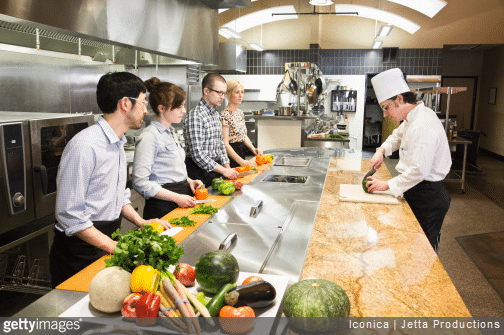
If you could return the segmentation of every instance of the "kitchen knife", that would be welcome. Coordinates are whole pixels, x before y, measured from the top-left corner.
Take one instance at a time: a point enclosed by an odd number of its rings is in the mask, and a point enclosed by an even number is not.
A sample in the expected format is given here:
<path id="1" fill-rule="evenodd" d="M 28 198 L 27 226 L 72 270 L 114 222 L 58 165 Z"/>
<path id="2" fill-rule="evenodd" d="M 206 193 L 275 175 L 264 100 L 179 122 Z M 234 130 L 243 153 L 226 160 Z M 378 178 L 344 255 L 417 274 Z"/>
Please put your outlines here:
<path id="1" fill-rule="evenodd" d="M 257 171 L 253 170 L 248 170 L 250 171 L 241 172 L 239 173 L 238 178 L 241 178 L 248 175 L 258 173 Z"/>
<path id="2" fill-rule="evenodd" d="M 206 203 L 215 201 L 215 199 L 207 199 L 205 200 L 196 200 L 195 203 L 198 204 Z"/>
<path id="3" fill-rule="evenodd" d="M 369 170 L 365 175 L 363 179 L 363 181 L 367 179 L 369 177 L 373 175 L 375 175 L 373 174 L 377 171 L 373 168 Z"/>

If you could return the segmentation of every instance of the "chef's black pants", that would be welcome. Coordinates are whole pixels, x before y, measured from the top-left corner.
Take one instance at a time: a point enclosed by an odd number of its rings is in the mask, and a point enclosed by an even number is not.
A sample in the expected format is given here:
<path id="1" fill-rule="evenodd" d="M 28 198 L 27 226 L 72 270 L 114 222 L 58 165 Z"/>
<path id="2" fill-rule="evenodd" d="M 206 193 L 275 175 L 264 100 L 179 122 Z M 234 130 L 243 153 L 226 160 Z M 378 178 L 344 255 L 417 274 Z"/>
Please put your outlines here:
<path id="1" fill-rule="evenodd" d="M 440 238 L 440 232 L 444 218 L 449 208 L 451 200 L 447 190 L 442 181 L 435 182 L 423 181 L 404 193 L 404 196 L 432 246 L 437 254 Z"/>
<path id="2" fill-rule="evenodd" d="M 194 180 L 198 179 L 202 181 L 206 188 L 211 187 L 213 178 L 217 178 L 222 177 L 222 175 L 216 172 L 212 171 L 208 172 L 202 169 L 195 163 L 191 157 L 186 157 L 185 163 L 187 171 L 189 178 Z M 222 165 L 219 161 L 215 161 L 218 163 Z"/>
<path id="3" fill-rule="evenodd" d="M 248 149 L 244 143 L 245 142 L 233 142 L 235 143 L 230 143 L 230 145 L 237 154 L 244 160 Z M 233 168 L 240 166 L 235 160 L 230 157 L 229 156 L 230 163 L 230 167 Z"/>
<path id="4" fill-rule="evenodd" d="M 146 200 L 144 209 L 143 213 L 143 217 L 145 220 L 161 218 L 173 210 L 179 207 L 177 203 L 170 201 L 154 198 L 152 197 Z M 185 181 L 173 183 L 169 183 L 162 185 L 163 188 L 179 194 L 189 195 L 193 195 L 190 187 L 186 179 Z"/>
<path id="5" fill-rule="evenodd" d="M 88 243 L 76 236 L 68 236 L 63 232 L 55 228 L 54 231 L 54 240 L 50 250 L 50 263 L 51 283 L 54 288 L 91 264 L 108 253 L 103 250 L 98 248 Z M 122 218 L 120 217 L 113 221 L 93 221 L 93 226 L 101 232 L 109 237 L 120 227 Z"/>

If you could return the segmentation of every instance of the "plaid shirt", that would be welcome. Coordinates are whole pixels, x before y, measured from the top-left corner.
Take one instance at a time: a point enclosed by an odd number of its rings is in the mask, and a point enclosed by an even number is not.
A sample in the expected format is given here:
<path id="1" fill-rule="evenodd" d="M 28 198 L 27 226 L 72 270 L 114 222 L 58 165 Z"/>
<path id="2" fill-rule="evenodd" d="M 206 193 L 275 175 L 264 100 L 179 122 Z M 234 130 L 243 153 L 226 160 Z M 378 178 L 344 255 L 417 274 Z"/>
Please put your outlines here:
<path id="1" fill-rule="evenodd" d="M 228 164 L 229 162 L 224 143 L 222 132 L 222 125 L 219 113 L 216 109 L 212 108 L 202 98 L 198 105 L 188 113 L 183 126 L 184 134 L 186 145 L 186 153 L 188 157 L 192 157 L 193 160 L 199 167 L 208 172 L 214 170 L 218 164 L 215 160 L 219 160 L 221 164 Z"/>

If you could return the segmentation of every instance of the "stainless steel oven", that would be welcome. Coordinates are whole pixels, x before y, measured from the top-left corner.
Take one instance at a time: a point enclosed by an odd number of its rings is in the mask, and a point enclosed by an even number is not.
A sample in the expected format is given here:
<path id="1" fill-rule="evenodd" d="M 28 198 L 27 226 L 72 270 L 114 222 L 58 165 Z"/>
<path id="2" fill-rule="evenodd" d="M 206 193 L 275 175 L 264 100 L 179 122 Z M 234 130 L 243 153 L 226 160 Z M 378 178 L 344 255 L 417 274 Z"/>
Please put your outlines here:
<path id="1" fill-rule="evenodd" d="M 60 113 L 0 112 L 0 292 L 11 291 L 41 294 L 50 288 L 49 262 L 49 249 L 52 239 L 52 232 L 55 220 L 56 178 L 58 167 L 64 147 L 76 133 L 94 123 L 94 116 Z"/>

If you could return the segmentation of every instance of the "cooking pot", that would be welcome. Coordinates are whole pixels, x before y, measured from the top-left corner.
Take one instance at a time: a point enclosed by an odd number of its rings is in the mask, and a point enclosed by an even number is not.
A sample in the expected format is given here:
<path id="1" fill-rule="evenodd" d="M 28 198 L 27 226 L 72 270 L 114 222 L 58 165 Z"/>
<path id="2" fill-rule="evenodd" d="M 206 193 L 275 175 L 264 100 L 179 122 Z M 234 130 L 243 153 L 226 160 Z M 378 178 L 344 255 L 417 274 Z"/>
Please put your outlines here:
<path id="1" fill-rule="evenodd" d="M 310 84 L 312 85 L 307 85 L 307 99 L 310 105 L 311 105 L 315 104 L 318 100 L 318 91 L 316 86 L 314 85 L 316 84 Z"/>
<path id="2" fill-rule="evenodd" d="M 290 116 L 291 114 L 291 107 L 289 106 L 285 107 L 280 107 L 278 111 L 278 115 L 281 116 Z"/>

